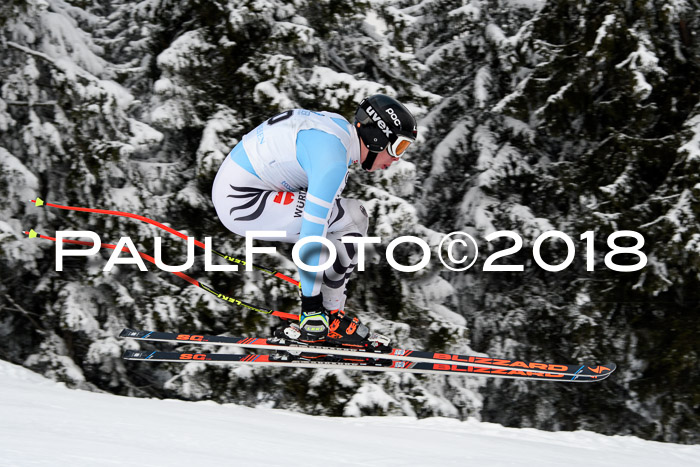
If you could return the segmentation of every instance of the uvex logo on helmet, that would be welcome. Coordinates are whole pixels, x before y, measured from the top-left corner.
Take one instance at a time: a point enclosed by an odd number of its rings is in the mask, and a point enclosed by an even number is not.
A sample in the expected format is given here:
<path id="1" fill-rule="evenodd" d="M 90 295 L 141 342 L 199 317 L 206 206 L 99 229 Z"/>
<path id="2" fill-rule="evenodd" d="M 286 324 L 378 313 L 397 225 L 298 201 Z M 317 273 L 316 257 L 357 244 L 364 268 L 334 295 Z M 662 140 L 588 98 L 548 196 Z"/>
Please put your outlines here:
<path id="1" fill-rule="evenodd" d="M 386 136 L 391 139 L 393 133 L 391 130 L 381 118 L 371 105 L 367 107 L 366 112 L 372 119 Z"/>

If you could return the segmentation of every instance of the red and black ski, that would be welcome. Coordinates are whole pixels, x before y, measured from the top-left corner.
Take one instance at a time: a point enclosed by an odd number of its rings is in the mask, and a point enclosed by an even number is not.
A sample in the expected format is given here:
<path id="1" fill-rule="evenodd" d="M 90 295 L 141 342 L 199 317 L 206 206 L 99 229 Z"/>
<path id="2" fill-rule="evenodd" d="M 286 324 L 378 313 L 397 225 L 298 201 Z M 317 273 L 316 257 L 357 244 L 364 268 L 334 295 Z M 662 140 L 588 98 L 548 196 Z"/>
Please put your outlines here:
<path id="1" fill-rule="evenodd" d="M 128 360 L 160 362 L 227 364 L 243 364 L 255 366 L 271 367 L 354 370 L 380 372 L 397 372 L 422 374 L 467 375 L 527 380 L 583 383 L 600 381 L 608 377 L 610 373 L 595 376 L 569 375 L 561 373 L 539 373 L 527 370 L 465 366 L 448 363 L 412 362 L 380 358 L 351 358 L 328 355 L 318 358 L 304 358 L 287 354 L 281 355 L 200 353 L 126 350 L 122 358 Z"/>
<path id="2" fill-rule="evenodd" d="M 494 373 L 502 376 L 510 372 L 523 373 L 519 377 L 534 375 L 559 375 L 543 378 L 547 380 L 553 380 L 598 381 L 606 378 L 615 370 L 616 365 L 611 363 L 606 365 L 564 364 L 505 359 L 394 348 L 352 347 L 338 347 L 306 344 L 279 338 L 234 337 L 176 333 L 125 329 L 120 333 L 120 337 L 147 341 L 168 342 L 172 343 L 229 346 L 262 350 L 296 352 L 330 355 L 351 360 L 357 359 L 364 360 L 370 359 L 400 362 L 421 363 L 418 367 L 410 367 L 421 372 L 473 373 L 490 374 L 476 370 L 497 370 L 503 373 Z M 202 360 L 214 363 L 218 361 L 216 356 L 227 354 L 186 353 L 156 352 L 151 359 L 159 355 L 169 354 L 170 361 L 183 361 L 179 357 L 172 359 L 174 355 L 203 355 Z M 244 363 L 241 359 L 244 355 L 223 361 Z"/>

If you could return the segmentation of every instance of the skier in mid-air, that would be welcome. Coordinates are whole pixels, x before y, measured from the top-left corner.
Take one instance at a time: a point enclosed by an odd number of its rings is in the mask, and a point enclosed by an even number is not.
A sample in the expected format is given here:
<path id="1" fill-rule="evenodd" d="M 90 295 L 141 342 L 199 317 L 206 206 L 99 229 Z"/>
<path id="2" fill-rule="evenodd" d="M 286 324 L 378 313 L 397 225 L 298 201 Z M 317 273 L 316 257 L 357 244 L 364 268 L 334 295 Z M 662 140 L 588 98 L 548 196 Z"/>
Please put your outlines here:
<path id="1" fill-rule="evenodd" d="M 387 168 L 401 157 L 417 136 L 416 120 L 401 102 L 379 93 L 363 100 L 356 111 L 354 125 L 337 113 L 297 109 L 284 112 L 270 118 L 245 135 L 224 160 L 213 183 L 212 200 L 221 221 L 232 232 L 244 236 L 247 231 L 285 231 L 285 237 L 255 238 L 293 243 L 310 236 L 326 237 L 334 246 L 338 256 L 332 266 L 325 271 L 311 272 L 299 269 L 301 289 L 301 312 L 299 322 L 288 322 L 278 330 L 279 335 L 307 343 L 321 342 L 349 346 L 360 346 L 372 340 L 388 346 L 388 338 L 370 334 L 369 329 L 356 318 L 347 317 L 344 310 L 346 284 L 357 263 L 357 245 L 341 242 L 342 237 L 363 237 L 367 235 L 368 219 L 366 211 L 358 200 L 341 197 L 347 178 L 349 165 L 359 163 L 368 172 Z M 305 244 L 300 250 L 300 258 L 306 265 L 317 266 L 326 262 L 329 254 L 318 242 Z"/>

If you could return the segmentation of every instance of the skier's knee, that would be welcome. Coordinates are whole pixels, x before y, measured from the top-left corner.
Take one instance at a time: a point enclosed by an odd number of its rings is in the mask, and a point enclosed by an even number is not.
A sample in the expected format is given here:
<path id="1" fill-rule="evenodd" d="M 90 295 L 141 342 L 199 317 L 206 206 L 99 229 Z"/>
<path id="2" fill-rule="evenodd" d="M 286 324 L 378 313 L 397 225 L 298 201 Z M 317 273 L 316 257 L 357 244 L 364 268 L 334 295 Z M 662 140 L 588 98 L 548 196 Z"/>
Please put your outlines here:
<path id="1" fill-rule="evenodd" d="M 364 207 L 359 200 L 353 199 L 348 199 L 346 204 L 346 208 L 357 230 L 362 236 L 366 236 L 368 231 L 368 224 L 369 226 L 368 216 Z"/>

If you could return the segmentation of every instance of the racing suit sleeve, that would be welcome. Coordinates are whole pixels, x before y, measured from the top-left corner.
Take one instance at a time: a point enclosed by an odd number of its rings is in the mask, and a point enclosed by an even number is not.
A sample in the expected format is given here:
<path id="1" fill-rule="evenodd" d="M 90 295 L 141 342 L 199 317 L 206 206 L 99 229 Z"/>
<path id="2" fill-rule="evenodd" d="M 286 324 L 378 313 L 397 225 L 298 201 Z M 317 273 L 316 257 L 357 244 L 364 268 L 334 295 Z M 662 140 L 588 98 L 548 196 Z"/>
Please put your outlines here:
<path id="1" fill-rule="evenodd" d="M 347 160 L 347 151 L 339 139 L 334 135 L 314 129 L 300 131 L 297 136 L 297 159 L 307 175 L 308 181 L 308 187 L 299 240 L 311 236 L 326 237 L 329 219 L 334 201 L 344 188 L 348 171 Z M 320 243 L 314 242 L 302 246 L 299 253 L 300 259 L 309 266 L 317 266 L 325 262 L 328 257 L 325 248 Z M 301 287 L 303 296 L 312 296 L 320 293 L 324 272 L 309 272 L 300 268 Z"/>

